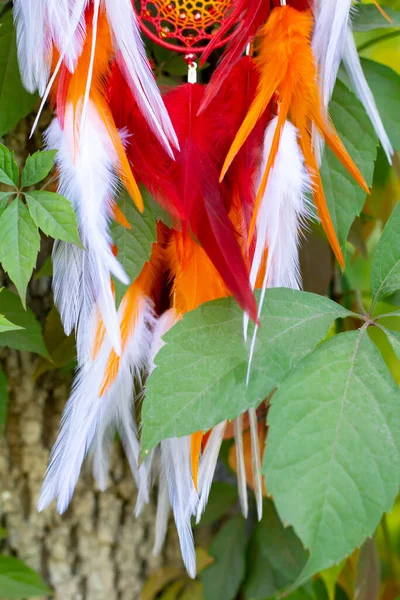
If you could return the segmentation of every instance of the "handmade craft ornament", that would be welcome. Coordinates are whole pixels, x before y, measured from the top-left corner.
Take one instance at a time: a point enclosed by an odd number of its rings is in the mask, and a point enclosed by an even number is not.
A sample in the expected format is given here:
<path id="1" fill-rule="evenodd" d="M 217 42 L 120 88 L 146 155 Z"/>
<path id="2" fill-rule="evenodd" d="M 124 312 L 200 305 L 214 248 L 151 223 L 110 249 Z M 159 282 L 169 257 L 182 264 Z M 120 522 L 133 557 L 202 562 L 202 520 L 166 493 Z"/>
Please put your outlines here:
<path id="1" fill-rule="evenodd" d="M 361 174 L 338 137 L 333 127 L 326 119 L 321 106 L 316 67 L 310 44 L 313 21 L 311 11 L 301 12 L 289 6 L 281 6 L 273 10 L 267 22 L 259 33 L 259 53 L 256 60 L 260 73 L 260 81 L 256 97 L 252 104 L 248 113 L 240 128 L 225 160 L 221 173 L 223 179 L 231 163 L 257 122 L 261 117 L 275 94 L 277 98 L 278 108 L 278 121 L 270 153 L 257 196 L 250 232 L 252 237 L 260 203 L 266 187 L 270 171 L 278 150 L 282 128 L 288 116 L 298 130 L 300 143 L 313 184 L 313 194 L 319 218 L 338 261 L 343 266 L 343 255 L 328 210 L 312 147 L 310 131 L 313 122 L 336 156 L 368 194 L 368 187 Z"/>

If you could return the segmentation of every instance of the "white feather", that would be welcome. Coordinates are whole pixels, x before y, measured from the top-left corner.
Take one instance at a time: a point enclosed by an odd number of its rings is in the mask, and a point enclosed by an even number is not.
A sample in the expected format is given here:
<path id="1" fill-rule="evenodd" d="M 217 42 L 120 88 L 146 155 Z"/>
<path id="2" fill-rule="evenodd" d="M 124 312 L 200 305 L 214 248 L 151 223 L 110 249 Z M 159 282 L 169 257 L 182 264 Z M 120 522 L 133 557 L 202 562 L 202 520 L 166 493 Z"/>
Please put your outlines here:
<path id="1" fill-rule="evenodd" d="M 203 454 L 200 459 L 198 477 L 198 496 L 199 500 L 197 508 L 196 521 L 198 524 L 206 506 L 208 499 L 214 475 L 218 458 L 226 427 L 228 421 L 224 421 L 213 428 L 209 437 Z M 196 501 L 194 497 L 192 501 Z"/>
<path id="2" fill-rule="evenodd" d="M 181 438 L 170 438 L 161 442 L 161 455 L 162 467 L 165 471 L 168 484 L 170 502 L 173 512 L 178 533 L 183 561 L 190 577 L 194 578 L 196 575 L 196 560 L 193 535 L 191 527 L 191 516 L 195 514 L 198 498 L 193 482 L 191 469 L 190 452 L 190 436 L 186 436 Z"/>
<path id="3" fill-rule="evenodd" d="M 140 516 L 145 505 L 150 502 L 150 492 L 159 473 L 160 469 L 160 464 L 154 464 L 160 462 L 154 459 L 156 457 L 158 448 L 157 448 L 150 451 L 150 452 L 141 463 L 139 469 L 137 485 L 138 487 L 138 494 L 134 512 L 135 518 Z"/>
<path id="4" fill-rule="evenodd" d="M 260 449 L 258 435 L 258 425 L 256 411 L 254 408 L 248 410 L 250 426 L 251 445 L 252 457 L 252 464 L 253 482 L 257 508 L 258 520 L 262 520 L 263 504 L 262 476 L 261 471 Z"/>
<path id="5" fill-rule="evenodd" d="M 142 112 L 152 129 L 171 156 L 173 156 L 169 141 L 176 147 L 179 148 L 178 140 L 158 88 L 146 55 L 137 20 L 131 0 L 104 0 L 108 19 L 113 36 L 113 43 L 117 58 L 132 92 Z"/>
<path id="6" fill-rule="evenodd" d="M 372 93 L 367 82 L 361 65 L 360 60 L 351 29 L 348 26 L 346 35 L 343 59 L 344 65 L 349 76 L 355 92 L 357 96 L 363 105 L 370 119 L 375 131 L 386 154 L 388 160 L 391 165 L 392 161 L 393 149 L 385 129 L 380 116 Z"/>
<path id="7" fill-rule="evenodd" d="M 253 289 L 261 266 L 265 250 L 268 249 L 268 258 L 257 315 L 260 317 L 267 287 L 285 287 L 295 289 L 301 288 L 301 276 L 299 266 L 299 247 L 301 229 L 311 212 L 306 195 L 311 191 L 311 183 L 297 139 L 297 129 L 287 120 L 282 131 L 278 152 L 268 180 L 267 186 L 259 208 L 256 224 L 256 245 L 250 273 L 250 281 Z M 265 132 L 262 163 L 260 171 L 262 176 L 269 156 L 273 139 L 277 124 L 276 116 L 268 126 Z M 255 326 L 250 350 L 247 378 L 248 383 L 258 327 Z M 246 340 L 249 321 L 245 313 L 244 318 L 244 332 Z M 290 177 L 287 176 L 290 168 Z"/>
<path id="8" fill-rule="evenodd" d="M 110 454 L 116 433 L 118 433 L 126 455 L 137 486 L 139 487 L 141 478 L 139 472 L 139 455 L 140 447 L 134 407 L 138 399 L 134 394 L 133 379 L 140 382 L 141 375 L 140 368 L 147 366 L 151 341 L 151 330 L 155 319 L 152 303 L 148 300 L 140 300 L 136 308 L 137 314 L 136 325 L 126 346 L 119 367 L 118 378 L 115 383 L 114 398 L 110 403 L 98 427 L 90 450 L 93 460 L 93 474 L 101 490 L 106 489 L 109 467 Z M 123 300 L 120 313 L 125 309 Z"/>
<path id="9" fill-rule="evenodd" d="M 25 87 L 29 92 L 34 93 L 37 89 L 42 95 L 46 87 L 50 72 L 52 56 L 52 46 L 51 33 L 47 24 L 47 19 L 46 0 L 15 0 L 13 4 L 15 24 L 16 22 L 18 56 L 22 80 Z"/>
<path id="10" fill-rule="evenodd" d="M 32 93 L 37 89 L 42 97 L 45 93 L 49 78 L 52 58 L 52 44 L 54 43 L 70 71 L 72 72 L 81 53 L 85 34 L 85 26 L 84 15 L 88 0 L 25 0 L 15 0 L 13 7 L 17 31 L 18 58 L 23 82 L 27 90 Z"/>
<path id="11" fill-rule="evenodd" d="M 322 98 L 326 109 L 331 98 L 341 60 L 342 60 L 347 30 L 352 2 L 352 0 L 317 0 L 315 11 L 315 26 L 312 43 L 314 54 L 320 69 Z"/>
<path id="12" fill-rule="evenodd" d="M 248 513 L 248 502 L 247 487 L 244 455 L 243 442 L 243 416 L 239 415 L 234 421 L 234 435 L 236 451 L 237 475 L 239 499 L 243 516 L 247 519 Z"/>
<path id="13" fill-rule="evenodd" d="M 100 479 L 100 483 L 104 488 L 106 476 L 105 472 L 108 462 L 103 449 L 101 450 L 106 428 L 115 427 L 120 433 L 129 458 L 137 470 L 138 447 L 135 424 L 132 414 L 134 375 L 145 364 L 149 333 L 147 318 L 152 312 L 148 301 L 143 297 L 138 307 L 138 318 L 133 333 L 122 357 L 117 377 L 112 386 L 100 397 L 100 391 L 112 345 L 106 338 L 94 362 L 89 361 L 81 367 L 74 382 L 72 393 L 63 413 L 58 437 L 51 454 L 49 464 L 38 505 L 40 512 L 56 498 L 58 512 L 63 513 L 69 505 L 84 460 L 94 439 L 95 441 L 94 452 L 100 452 L 95 470 Z M 118 314 L 122 318 L 124 308 L 123 303 Z"/>
<path id="14" fill-rule="evenodd" d="M 168 528 L 168 524 L 170 509 L 168 483 L 164 468 L 162 468 L 160 473 L 157 503 L 156 523 L 155 530 L 155 539 L 153 549 L 153 555 L 158 556 L 161 552 L 162 548 L 164 544 Z"/>
<path id="15" fill-rule="evenodd" d="M 139 471 L 138 495 L 135 510 L 135 517 L 140 515 L 145 504 L 149 503 L 149 494 L 157 475 L 160 471 L 160 460 L 154 459 L 155 455 L 158 455 L 158 450 L 153 449 L 140 466 Z M 177 315 L 174 309 L 170 309 L 162 314 L 153 324 L 151 345 L 149 351 L 148 368 L 150 376 L 155 367 L 154 360 L 158 352 L 165 344 L 163 337 L 165 333 L 170 330 L 177 320 Z"/>
<path id="16" fill-rule="evenodd" d="M 97 41 L 98 21 L 100 9 L 100 4 L 101 0 L 93 0 L 92 34 L 90 57 L 85 90 L 80 122 L 80 137 L 81 143 L 84 139 L 84 133 L 86 121 L 86 117 L 92 83 Z"/>
<path id="17" fill-rule="evenodd" d="M 72 105 L 67 107 L 63 131 L 55 119 L 46 133 L 47 147 L 59 150 L 56 160 L 59 171 L 59 192 L 70 200 L 77 214 L 80 234 L 85 250 L 63 243 L 56 243 L 53 254 L 54 266 L 53 284 L 56 302 L 67 334 L 75 327 L 77 328 L 78 356 L 79 360 L 85 360 L 84 352 L 90 349 L 90 335 L 86 328 L 95 302 L 98 306 L 106 327 L 107 332 L 117 352 L 120 353 L 120 340 L 118 324 L 110 281 L 111 273 L 127 285 L 129 281 L 124 271 L 112 252 L 109 224 L 112 214 L 111 200 L 116 187 L 116 179 L 112 169 L 117 160 L 115 150 L 106 128 L 102 122 L 94 105 L 89 101 L 85 131 L 76 144 L 74 117 Z"/>
<path id="18" fill-rule="evenodd" d="M 38 124 L 41 115 L 51 90 L 58 75 L 60 69 L 64 61 L 71 73 L 73 73 L 78 59 L 82 51 L 86 32 L 85 11 L 88 0 L 68 0 L 73 4 L 70 10 L 70 19 L 64 22 L 63 16 L 59 15 L 51 19 L 52 27 L 52 36 L 59 51 L 60 55 L 55 68 L 42 95 L 42 100 L 30 133 L 31 138 Z M 60 0 L 51 0 L 52 4 L 52 10 L 58 11 L 63 4 L 57 3 Z"/>

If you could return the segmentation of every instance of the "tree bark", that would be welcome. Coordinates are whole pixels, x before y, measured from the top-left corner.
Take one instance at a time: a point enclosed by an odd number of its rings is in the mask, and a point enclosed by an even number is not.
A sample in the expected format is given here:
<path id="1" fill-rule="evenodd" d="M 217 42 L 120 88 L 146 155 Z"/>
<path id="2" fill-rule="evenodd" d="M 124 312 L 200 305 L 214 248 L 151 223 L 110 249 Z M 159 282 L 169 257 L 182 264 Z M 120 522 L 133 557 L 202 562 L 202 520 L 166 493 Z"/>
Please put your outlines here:
<path id="1" fill-rule="evenodd" d="M 139 519 L 134 518 L 133 513 L 136 497 L 136 489 L 118 443 L 114 448 L 109 489 L 104 493 L 97 492 L 88 468 L 84 468 L 70 507 L 64 516 L 57 515 L 54 504 L 39 515 L 36 506 L 51 447 L 54 441 L 61 413 L 69 392 L 69 383 L 56 372 L 45 375 L 35 382 L 32 378 L 36 359 L 30 354 L 3 350 L 0 355 L 9 383 L 10 398 L 6 430 L 0 445 L 0 512 L 1 524 L 9 532 L 2 553 L 17 555 L 41 574 L 54 590 L 56 600 L 131 600 L 139 598 L 143 583 L 151 570 L 161 565 L 164 559 L 152 557 L 155 510 L 154 504 L 149 505 Z M 177 554 L 175 535 L 169 548 L 170 560 Z"/>

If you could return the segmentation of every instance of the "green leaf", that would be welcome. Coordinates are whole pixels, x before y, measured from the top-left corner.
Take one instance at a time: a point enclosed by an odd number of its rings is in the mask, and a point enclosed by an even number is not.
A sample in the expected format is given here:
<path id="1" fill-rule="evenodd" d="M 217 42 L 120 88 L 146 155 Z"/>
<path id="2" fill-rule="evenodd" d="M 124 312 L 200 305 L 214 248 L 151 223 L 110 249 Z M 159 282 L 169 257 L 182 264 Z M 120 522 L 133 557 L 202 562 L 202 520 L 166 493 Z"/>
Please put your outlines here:
<path id="1" fill-rule="evenodd" d="M 330 115 L 341 139 L 353 160 L 360 170 L 369 186 L 372 180 L 377 150 L 377 139 L 369 119 L 362 105 L 343 83 L 338 81 L 335 88 L 329 108 Z M 321 175 L 325 194 L 332 221 L 338 236 L 339 242 L 343 251 L 350 228 L 356 216 L 360 214 L 366 198 L 366 194 L 354 181 L 352 177 L 333 154 L 330 149 L 326 147 L 321 168 Z"/>
<path id="2" fill-rule="evenodd" d="M 269 434 L 263 465 L 269 492 L 273 497 L 279 514 L 284 523 L 290 524 L 310 552 L 310 558 L 297 581 L 299 585 L 321 570 L 341 561 L 374 532 L 383 513 L 391 509 L 398 490 L 400 470 L 400 392 L 378 350 L 368 336 L 366 329 L 339 334 L 330 339 L 302 361 L 289 375 L 273 397 L 268 415 Z"/>
<path id="3" fill-rule="evenodd" d="M 382 326 L 380 326 L 385 333 L 388 339 L 397 358 L 400 360 L 400 332 L 395 331 L 387 329 L 387 328 L 381 325 Z"/>
<path id="4" fill-rule="evenodd" d="M 9 347 L 18 350 L 33 352 L 42 356 L 49 358 L 48 352 L 46 348 L 43 340 L 41 328 L 34 314 L 29 308 L 25 311 L 17 296 L 5 288 L 0 295 L 0 312 L 7 314 L 11 321 L 20 327 L 20 330 L 0 333 L 0 347 Z"/>
<path id="5" fill-rule="evenodd" d="M 155 362 L 157 366 L 146 384 L 146 397 L 142 411 L 142 446 L 144 450 L 149 450 L 166 437 L 182 436 L 198 430 L 207 430 L 225 419 L 231 419 L 250 407 L 257 407 L 282 380 L 298 361 L 314 349 L 325 336 L 330 326 L 336 318 L 350 316 L 349 312 L 330 300 L 317 295 L 285 289 L 272 289 L 267 292 L 262 312 L 249 385 L 245 385 L 250 341 L 246 345 L 243 340 L 243 312 L 232 298 L 207 303 L 189 313 L 164 336 L 166 344 L 157 355 Z"/>
<path id="6" fill-rule="evenodd" d="M 384 5 L 381 5 L 387 14 L 391 19 L 393 23 L 389 23 L 377 9 L 374 5 L 370 4 L 368 5 L 359 3 L 352 19 L 353 30 L 357 32 L 367 32 L 374 29 L 389 28 L 400 26 L 400 13 L 392 8 Z"/>
<path id="7" fill-rule="evenodd" d="M 44 582 L 40 575 L 25 565 L 22 561 L 10 556 L 0 556 L 0 593 L 7 598 L 22 598 L 42 596 L 47 596 L 52 594 L 51 590 Z"/>
<path id="8" fill-rule="evenodd" d="M 21 329 L 22 328 L 12 323 L 2 315 L 0 313 L 0 333 Z"/>
<path id="9" fill-rule="evenodd" d="M 374 61 L 362 59 L 362 65 L 365 76 L 373 94 L 383 123 L 390 139 L 395 149 L 400 150 L 400 122 L 398 116 L 400 112 L 400 75 L 388 67 Z"/>
<path id="10" fill-rule="evenodd" d="M 2 234 L 0 241 L 0 262 L 19 292 L 24 308 L 26 303 L 26 291 L 33 269 L 36 264 L 37 257 L 40 247 L 40 236 L 37 228 L 30 216 L 27 208 L 19 198 L 8 206 L 0 218 L 0 230 Z"/>
<path id="11" fill-rule="evenodd" d="M 68 200 L 59 194 L 47 191 L 33 191 L 29 192 L 24 192 L 30 214 L 36 226 L 42 230 L 47 236 L 67 242 L 82 246 L 78 232 L 76 216 L 71 204 Z"/>
<path id="12" fill-rule="evenodd" d="M 73 333 L 69 336 L 66 335 L 57 309 L 53 306 L 48 314 L 44 328 L 44 341 L 51 358 L 50 359 L 40 359 L 35 367 L 34 378 L 36 378 L 48 371 L 64 367 L 72 363 L 76 356 L 76 346 L 75 337 Z"/>
<path id="13" fill-rule="evenodd" d="M 131 282 L 137 278 L 141 271 L 145 263 L 149 260 L 151 253 L 152 245 L 156 240 L 156 223 L 152 211 L 146 206 L 143 214 L 140 214 L 134 205 L 127 191 L 123 190 L 118 201 L 118 206 L 129 222 L 131 229 L 127 229 L 119 224 L 115 223 L 111 229 L 112 238 L 118 249 L 118 259 L 123 267 Z M 115 281 L 116 297 L 117 306 L 119 304 L 127 288 L 120 281 Z"/>
<path id="14" fill-rule="evenodd" d="M 51 150 L 49 151 L 39 151 L 32 155 L 28 156 L 22 172 L 21 181 L 23 188 L 34 185 L 45 179 L 53 167 L 54 161 L 57 151 L 55 150 Z"/>
<path id="15" fill-rule="evenodd" d="M 210 555 L 215 558 L 215 562 L 200 574 L 200 579 L 203 586 L 204 600 L 233 600 L 236 596 L 245 574 L 245 561 L 247 540 L 246 531 L 246 521 L 239 515 L 227 522 L 219 532 L 212 542 L 210 549 Z"/>
<path id="16" fill-rule="evenodd" d="M 0 435 L 6 422 L 7 411 L 8 399 L 8 388 L 6 375 L 0 369 Z M 1 540 L 1 535 L 0 538 Z"/>
<path id="17" fill-rule="evenodd" d="M 380 564 L 379 557 L 375 541 L 373 538 L 368 538 L 364 543 L 360 549 L 357 565 L 357 570 L 354 600 L 370 600 L 375 598 L 379 599 L 380 585 Z"/>
<path id="18" fill-rule="evenodd" d="M 264 500 L 262 521 L 256 524 L 251 538 L 247 561 L 248 563 L 246 579 L 244 585 L 245 600 L 262 600 L 273 596 L 277 592 L 295 581 L 306 563 L 307 555 L 301 543 L 291 528 L 285 528 L 279 518 L 271 500 Z"/>
<path id="19" fill-rule="evenodd" d="M 399 236 L 400 226 L 400 202 L 398 202 L 393 210 L 391 215 L 384 229 L 372 259 L 371 270 L 371 288 L 374 305 L 384 296 L 400 289 L 400 240 Z"/>
<path id="20" fill-rule="evenodd" d="M 16 45 L 16 35 L 13 23 L 13 16 L 10 9 L 0 17 L 0 137 L 14 128 L 18 121 L 27 115 L 32 111 L 37 100 L 37 96 L 29 94 L 24 88 L 21 81 L 18 63 Z"/>
<path id="21" fill-rule="evenodd" d="M 0 218 L 7 206 L 9 201 L 9 198 L 15 194 L 15 192 L 0 192 Z"/>
<path id="22" fill-rule="evenodd" d="M 214 482 L 212 486 L 206 508 L 201 518 L 199 525 L 203 526 L 212 524 L 228 512 L 228 511 L 238 499 L 237 486 L 222 482 Z"/>
<path id="23" fill-rule="evenodd" d="M 13 153 L 10 152 L 4 145 L 0 144 L 0 183 L 13 187 L 17 187 L 19 174 L 18 167 L 14 159 Z"/>

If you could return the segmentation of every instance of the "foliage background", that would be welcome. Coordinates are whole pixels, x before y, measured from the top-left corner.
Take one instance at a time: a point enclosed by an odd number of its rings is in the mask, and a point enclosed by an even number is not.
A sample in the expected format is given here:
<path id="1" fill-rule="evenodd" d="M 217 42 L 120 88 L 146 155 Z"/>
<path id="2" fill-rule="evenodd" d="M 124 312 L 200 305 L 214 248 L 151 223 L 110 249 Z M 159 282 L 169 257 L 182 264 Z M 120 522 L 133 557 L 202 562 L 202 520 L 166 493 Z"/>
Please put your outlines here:
<path id="1" fill-rule="evenodd" d="M 400 383 L 400 247 L 400 204 L 393 210 L 400 196 L 400 158 L 397 152 L 391 169 L 342 71 L 330 108 L 337 129 L 373 189 L 367 200 L 328 152 L 322 170 L 325 188 L 340 240 L 346 252 L 346 270 L 339 272 L 318 226 L 313 226 L 301 251 L 305 290 L 328 297 L 331 301 L 312 295 L 285 296 L 284 290 L 271 292 L 263 317 L 269 333 L 274 326 L 282 339 L 279 346 L 270 342 L 267 334 L 257 359 L 263 368 L 247 398 L 246 391 L 225 387 L 226 406 L 218 379 L 199 423 L 189 409 L 180 423 L 160 411 L 170 377 L 176 392 L 177 349 L 191 334 L 191 326 L 200 329 L 192 358 L 187 351 L 178 361 L 181 372 L 196 355 L 196 344 L 206 359 L 215 363 L 215 341 L 205 345 L 208 322 L 218 319 L 218 347 L 234 347 L 228 359 L 239 373 L 247 358 L 240 340 L 240 311 L 228 300 L 196 310 L 170 333 L 168 345 L 158 358 L 159 367 L 150 381 L 144 417 L 143 439 L 148 449 L 166 435 L 182 434 L 211 425 L 263 399 L 280 383 L 267 420 L 271 427 L 265 464 L 268 490 L 273 493 L 275 504 L 266 496 L 262 523 L 257 523 L 253 503 L 246 523 L 238 513 L 233 442 L 226 439 L 207 511 L 195 532 L 198 550 L 199 578 L 190 582 L 181 565 L 174 527 L 170 528 L 165 555 L 159 559 L 151 558 L 153 505 L 138 522 L 133 519 L 135 491 L 117 443 L 114 450 L 111 486 L 105 494 L 97 494 L 88 473 L 82 478 L 70 509 L 64 517 L 57 516 L 53 508 L 38 516 L 35 506 L 47 460 L 71 381 L 74 364 L 74 340 L 65 337 L 51 299 L 51 237 L 75 237 L 73 214 L 65 221 L 65 203 L 54 195 L 53 156 L 35 153 L 41 146 L 41 130 L 30 140 L 29 133 L 38 99 L 24 92 L 18 75 L 14 31 L 8 2 L 0 2 L 0 133 L 4 147 L 0 149 L 0 259 L 2 263 L 0 305 L 0 425 L 3 431 L 0 447 L 0 597 L 53 597 L 63 599 L 142 599 L 268 600 L 298 580 L 302 586 L 290 594 L 291 600 L 356 598 L 393 600 L 400 596 L 400 499 L 392 506 L 399 484 Z M 400 151 L 400 0 L 386 1 L 393 17 L 393 27 L 387 27 L 372 6 L 366 8 L 364 25 L 360 20 L 356 37 L 368 79 L 395 149 Z M 134 278 L 149 254 L 155 230 L 152 207 L 143 222 L 132 207 L 127 216 L 143 241 L 137 248 L 134 236 L 122 241 L 117 225 L 113 233 L 128 273 Z M 187 69 L 181 58 L 149 43 L 148 47 L 160 85 L 180 83 Z M 319 488 L 329 456 L 329 440 L 342 451 L 324 493 L 329 494 L 336 511 L 319 512 Z M 299 329 L 298 338 L 284 334 L 287 314 Z M 20 180 L 8 150 L 13 151 L 20 173 L 26 172 Z M 167 405 L 179 407 L 172 391 Z M 345 484 L 339 465 L 349 467 Z M 279 370 L 268 367 L 279 354 Z M 346 390 L 352 391 L 349 404 L 342 401 Z M 40 121 L 43 130 L 51 118 L 49 113 Z M 264 419 L 260 421 L 260 435 L 265 437 Z M 223 377 L 227 364 L 220 364 L 219 377 Z M 212 63 L 201 75 L 206 82 Z M 313 418 L 323 406 L 321 418 Z"/>

